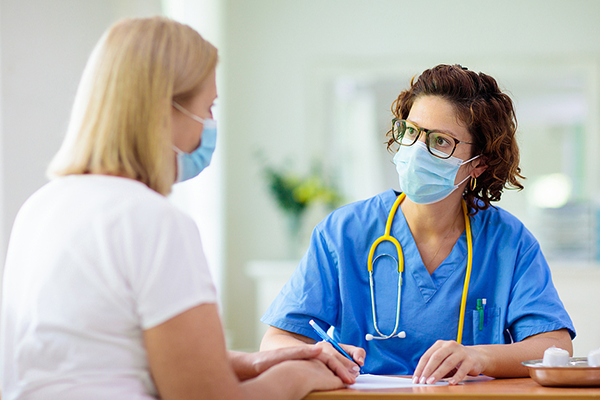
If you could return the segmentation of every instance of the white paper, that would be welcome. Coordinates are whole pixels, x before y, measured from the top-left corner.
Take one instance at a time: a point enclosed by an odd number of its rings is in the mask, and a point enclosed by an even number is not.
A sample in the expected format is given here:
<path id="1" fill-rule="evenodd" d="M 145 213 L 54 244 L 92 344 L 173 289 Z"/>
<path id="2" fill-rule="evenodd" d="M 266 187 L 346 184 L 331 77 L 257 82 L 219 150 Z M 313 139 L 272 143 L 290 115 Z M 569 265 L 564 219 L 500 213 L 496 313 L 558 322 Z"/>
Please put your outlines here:
<path id="1" fill-rule="evenodd" d="M 433 385 L 419 384 L 415 384 L 412 382 L 412 378 L 395 377 L 380 375 L 362 374 L 357 377 L 355 384 L 349 386 L 350 389 L 378 389 L 395 388 L 427 386 L 431 386 Z M 447 382 L 442 381 L 434 384 L 435 385 L 448 385 Z"/>

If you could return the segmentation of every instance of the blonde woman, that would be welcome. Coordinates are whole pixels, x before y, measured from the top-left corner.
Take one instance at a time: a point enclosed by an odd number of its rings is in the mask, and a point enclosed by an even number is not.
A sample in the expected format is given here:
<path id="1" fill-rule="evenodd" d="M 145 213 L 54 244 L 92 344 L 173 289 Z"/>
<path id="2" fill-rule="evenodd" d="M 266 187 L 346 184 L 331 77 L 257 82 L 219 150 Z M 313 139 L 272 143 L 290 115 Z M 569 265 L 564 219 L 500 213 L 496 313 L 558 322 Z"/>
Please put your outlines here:
<path id="1" fill-rule="evenodd" d="M 216 294 L 206 264 L 198 232 L 192 220 L 172 206 L 165 197 L 175 182 L 195 176 L 209 163 L 216 140 L 216 127 L 210 110 L 217 95 L 215 83 L 216 49 L 189 27 L 161 17 L 120 21 L 108 31 L 93 51 L 81 81 L 65 141 L 48 170 L 52 180 L 29 198 L 18 214 L 11 235 L 5 270 L 1 325 L 2 399 L 251 399 L 299 399 L 312 390 L 334 389 L 354 381 L 354 373 L 319 349 L 298 348 L 259 353 L 233 353 L 226 350 L 216 303 Z"/>

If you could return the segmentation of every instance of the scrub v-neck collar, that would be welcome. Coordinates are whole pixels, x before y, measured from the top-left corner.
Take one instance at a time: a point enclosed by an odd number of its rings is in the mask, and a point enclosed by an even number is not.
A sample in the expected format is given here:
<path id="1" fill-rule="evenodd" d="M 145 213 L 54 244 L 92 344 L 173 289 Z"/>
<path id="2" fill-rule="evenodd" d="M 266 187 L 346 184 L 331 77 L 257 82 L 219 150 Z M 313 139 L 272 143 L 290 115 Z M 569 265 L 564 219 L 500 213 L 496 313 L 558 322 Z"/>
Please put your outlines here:
<path id="1" fill-rule="evenodd" d="M 406 274 L 411 274 L 414 279 L 425 302 L 429 302 L 436 293 L 455 272 L 465 274 L 467 259 L 466 233 L 464 230 L 453 247 L 451 253 L 442 262 L 432 274 L 430 274 L 424 264 L 401 207 L 398 208 L 392 224 L 391 232 L 392 236 L 396 237 L 402 246 L 404 258 L 404 269 Z M 393 204 L 398 194 L 396 194 L 389 205 L 388 212 Z"/>

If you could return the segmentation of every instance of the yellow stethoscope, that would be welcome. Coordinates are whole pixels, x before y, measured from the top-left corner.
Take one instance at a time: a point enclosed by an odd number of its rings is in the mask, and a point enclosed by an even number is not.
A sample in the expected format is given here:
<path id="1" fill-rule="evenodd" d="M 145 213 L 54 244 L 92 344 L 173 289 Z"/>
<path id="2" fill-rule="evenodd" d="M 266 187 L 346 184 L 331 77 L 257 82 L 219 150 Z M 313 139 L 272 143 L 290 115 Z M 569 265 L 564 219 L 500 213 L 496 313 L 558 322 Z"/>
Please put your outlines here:
<path id="1" fill-rule="evenodd" d="M 404 261 L 402 249 L 397 239 L 390 235 L 392 222 L 396 213 L 397 209 L 406 195 L 402 192 L 397 198 L 392 207 L 387 220 L 384 235 L 378 238 L 372 245 L 369 254 L 368 261 L 369 281 L 370 285 L 371 301 L 374 327 L 379 336 L 375 336 L 367 333 L 365 337 L 367 341 L 375 339 L 387 339 L 395 337 L 404 338 L 406 335 L 404 331 L 396 333 L 398 329 L 401 300 L 401 296 L 402 276 L 404 268 Z M 398 255 L 398 271 L 399 275 L 398 284 L 398 295 L 395 325 L 393 332 L 389 335 L 385 335 L 380 332 L 377 324 L 375 302 L 373 276 L 373 257 L 377 246 L 385 241 L 392 242 L 396 247 Z M 463 198 L 462 206 L 465 222 L 467 240 L 468 258 L 460 310 L 458 332 L 456 341 L 460 344 L 462 337 L 467 296 L 472 264 L 472 240 L 470 223 L 466 203 Z M 381 255 L 374 259 L 376 260 L 383 255 Z"/>

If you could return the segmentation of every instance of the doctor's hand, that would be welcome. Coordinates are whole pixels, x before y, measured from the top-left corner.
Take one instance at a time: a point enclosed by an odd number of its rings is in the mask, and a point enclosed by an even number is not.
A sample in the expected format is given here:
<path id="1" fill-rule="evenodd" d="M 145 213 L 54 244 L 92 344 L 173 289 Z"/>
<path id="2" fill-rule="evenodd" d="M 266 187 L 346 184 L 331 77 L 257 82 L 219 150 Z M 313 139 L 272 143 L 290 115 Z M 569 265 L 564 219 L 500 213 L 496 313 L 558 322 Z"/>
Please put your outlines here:
<path id="1" fill-rule="evenodd" d="M 464 346 L 454 341 L 446 341 L 438 340 L 435 344 L 426 351 L 419 361 L 413 376 L 413 382 L 423 384 L 432 384 L 444 378 L 449 378 L 448 382 L 452 385 L 456 384 L 463 380 L 467 375 L 476 376 L 480 374 L 484 369 L 485 365 L 485 359 L 481 353 L 475 348 L 471 346 Z"/>
<path id="2" fill-rule="evenodd" d="M 321 355 L 316 358 L 325 363 L 337 376 L 341 378 L 344 383 L 349 384 L 355 383 L 355 379 L 360 373 L 360 369 L 359 365 L 363 367 L 366 353 L 364 349 L 355 346 L 340 344 L 344 351 L 354 359 L 356 363 L 351 361 L 335 349 L 329 342 L 322 341 L 315 344 L 314 346 L 322 349 Z"/>

